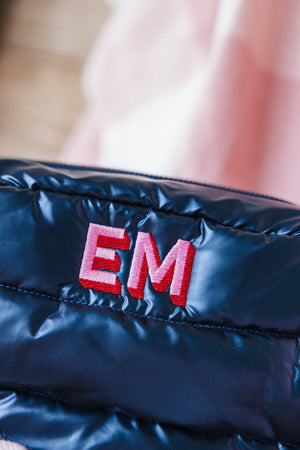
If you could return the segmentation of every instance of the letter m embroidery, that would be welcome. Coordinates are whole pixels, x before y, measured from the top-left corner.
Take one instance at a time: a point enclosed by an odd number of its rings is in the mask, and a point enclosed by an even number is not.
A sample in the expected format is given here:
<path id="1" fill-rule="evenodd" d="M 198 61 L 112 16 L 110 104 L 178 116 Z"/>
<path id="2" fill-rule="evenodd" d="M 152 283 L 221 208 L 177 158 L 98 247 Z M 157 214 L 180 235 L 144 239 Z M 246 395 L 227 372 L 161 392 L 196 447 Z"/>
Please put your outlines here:
<path id="1" fill-rule="evenodd" d="M 150 233 L 139 232 L 137 236 L 127 287 L 132 296 L 142 299 L 144 295 L 144 290 L 148 273 L 154 289 L 160 292 L 166 292 L 170 286 L 170 298 L 175 305 L 186 306 L 187 295 L 195 251 L 191 242 L 179 239 L 169 252 L 163 261 L 161 261 L 155 241 Z"/>

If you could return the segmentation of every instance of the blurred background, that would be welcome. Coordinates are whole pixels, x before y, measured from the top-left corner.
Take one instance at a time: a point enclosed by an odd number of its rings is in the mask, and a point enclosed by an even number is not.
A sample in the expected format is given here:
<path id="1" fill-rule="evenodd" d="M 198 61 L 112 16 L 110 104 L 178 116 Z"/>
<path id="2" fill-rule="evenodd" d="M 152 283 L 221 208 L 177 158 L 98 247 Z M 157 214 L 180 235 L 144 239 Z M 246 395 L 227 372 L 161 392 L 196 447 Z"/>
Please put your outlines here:
<path id="1" fill-rule="evenodd" d="M 262 193 L 300 203 L 300 0 L 163 0 L 31 0 L 2 0 L 0 6 L 0 156 L 54 161 L 137 171 L 183 178 Z"/>
<path id="2" fill-rule="evenodd" d="M 95 37 L 110 11 L 109 5 L 103 0 L 1 0 L 0 6 L 0 157 L 29 158 L 43 160 L 56 160 L 75 122 L 84 106 L 84 101 L 80 85 L 82 66 Z"/>

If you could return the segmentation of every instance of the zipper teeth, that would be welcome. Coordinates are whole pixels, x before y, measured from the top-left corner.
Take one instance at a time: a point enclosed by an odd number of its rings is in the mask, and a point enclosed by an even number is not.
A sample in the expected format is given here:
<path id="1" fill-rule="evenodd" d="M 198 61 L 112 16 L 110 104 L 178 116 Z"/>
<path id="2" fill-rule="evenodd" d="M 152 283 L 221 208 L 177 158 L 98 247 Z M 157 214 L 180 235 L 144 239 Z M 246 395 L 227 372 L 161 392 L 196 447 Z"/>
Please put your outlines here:
<path id="1" fill-rule="evenodd" d="M 97 172 L 108 173 L 122 174 L 127 175 L 139 176 L 156 180 L 161 180 L 172 181 L 199 186 L 211 188 L 220 190 L 242 194 L 254 197 L 268 199 L 273 200 L 292 205 L 293 203 L 283 199 L 276 197 L 258 193 L 235 188 L 227 187 L 225 186 L 199 182 L 195 181 L 172 177 L 149 174 L 144 173 L 140 172 L 128 171 L 120 169 L 105 168 L 89 166 L 55 162 L 47 161 L 42 161 L 38 160 L 37 162 L 48 166 L 54 168 L 63 168 L 73 170 L 85 170 Z"/>

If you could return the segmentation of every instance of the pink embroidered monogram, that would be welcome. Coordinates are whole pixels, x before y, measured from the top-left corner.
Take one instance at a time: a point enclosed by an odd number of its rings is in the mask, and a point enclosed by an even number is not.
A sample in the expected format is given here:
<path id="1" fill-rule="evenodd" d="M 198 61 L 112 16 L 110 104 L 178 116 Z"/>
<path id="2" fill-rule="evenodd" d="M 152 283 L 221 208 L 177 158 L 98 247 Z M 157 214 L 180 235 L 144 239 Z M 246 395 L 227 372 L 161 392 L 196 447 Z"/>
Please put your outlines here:
<path id="1" fill-rule="evenodd" d="M 83 287 L 117 294 L 121 294 L 121 284 L 115 273 L 108 271 L 119 271 L 121 264 L 120 258 L 114 249 L 128 250 L 130 244 L 130 240 L 128 234 L 124 229 L 100 225 L 91 223 L 89 226 L 85 248 L 79 276 L 79 280 Z"/>
<path id="2" fill-rule="evenodd" d="M 179 239 L 166 256 L 162 262 L 155 241 L 150 233 L 138 232 L 128 279 L 127 288 L 132 296 L 139 299 L 143 299 L 146 281 L 148 274 L 155 291 L 165 292 L 170 288 L 170 298 L 175 305 L 186 306 L 187 294 L 189 286 L 195 251 L 191 242 Z M 119 272 L 121 265 L 121 260 L 115 249 L 128 250 L 131 241 L 125 229 L 105 226 L 91 223 L 89 227 L 79 276 L 79 280 L 83 287 L 116 294 L 121 294 L 121 284 L 115 272 Z"/>
<path id="3" fill-rule="evenodd" d="M 142 299 L 144 294 L 144 289 L 148 273 L 153 286 L 158 292 L 166 292 L 170 285 L 170 297 L 174 304 L 184 306 L 186 305 L 186 301 L 195 250 L 191 242 L 179 239 L 167 255 L 162 263 L 161 262 L 155 241 L 150 233 L 139 232 L 137 238 L 132 261 L 127 287 L 132 296 Z"/>

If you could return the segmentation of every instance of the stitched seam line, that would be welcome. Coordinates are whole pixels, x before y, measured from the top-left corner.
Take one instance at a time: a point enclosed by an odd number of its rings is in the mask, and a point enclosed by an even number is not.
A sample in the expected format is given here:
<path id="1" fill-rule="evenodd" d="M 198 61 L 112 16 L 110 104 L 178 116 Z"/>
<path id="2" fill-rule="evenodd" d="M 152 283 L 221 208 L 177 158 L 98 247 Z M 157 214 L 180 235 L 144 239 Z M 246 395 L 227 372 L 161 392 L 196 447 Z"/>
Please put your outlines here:
<path id="1" fill-rule="evenodd" d="M 59 302 L 63 302 L 67 304 L 76 305 L 95 310 L 103 310 L 121 313 L 127 315 L 141 319 L 151 320 L 169 325 L 175 326 L 190 327 L 200 329 L 216 330 L 235 333 L 246 333 L 266 337 L 270 337 L 290 339 L 297 339 L 300 335 L 295 334 L 288 332 L 273 331 L 264 329 L 241 327 L 235 327 L 213 323 L 196 323 L 188 321 L 179 321 L 151 315 L 141 314 L 130 311 L 125 311 L 120 308 L 102 305 L 91 305 L 85 302 L 73 299 L 68 299 L 57 296 L 47 294 L 47 293 L 34 290 L 27 290 L 16 286 L 0 283 L 0 288 L 12 290 L 17 292 L 36 296 Z M 121 294 L 119 297 L 122 298 Z"/>
<path id="2" fill-rule="evenodd" d="M 160 425 L 178 428 L 200 433 L 204 436 L 226 436 L 230 437 L 235 436 L 241 436 L 243 439 L 252 440 L 265 444 L 281 444 L 291 448 L 299 448 L 300 443 L 285 442 L 278 440 L 258 437 L 236 432 L 223 432 L 202 430 L 200 431 L 194 428 L 182 425 L 177 425 L 166 422 L 160 422 L 128 414 L 122 411 L 112 409 L 89 404 L 84 404 L 80 402 L 70 400 L 60 397 L 48 392 L 37 391 L 24 387 L 0 386 L 0 390 L 5 391 L 19 393 L 25 395 L 31 395 L 44 398 L 54 402 L 62 403 L 75 408 L 84 408 L 96 411 L 103 411 L 112 414 L 114 413 L 125 416 L 129 418 L 144 422 L 156 424 L 159 423 Z"/>
<path id="3" fill-rule="evenodd" d="M 51 168 L 55 168 L 61 170 L 89 171 L 98 173 L 113 174 L 119 175 L 117 174 L 125 175 L 143 177 L 143 178 L 161 181 L 170 181 L 177 182 L 189 185 L 193 185 L 227 192 L 231 192 L 253 197 L 256 197 L 280 202 L 289 205 L 293 205 L 293 203 L 287 200 L 264 194 L 257 192 L 253 192 L 231 187 L 228 187 L 220 185 L 216 185 L 202 182 L 198 182 L 194 180 L 190 180 L 165 176 L 156 175 L 133 171 L 127 171 L 125 170 L 99 167 L 85 166 L 73 164 L 65 164 L 61 163 L 40 161 L 33 160 L 33 162 L 36 162 L 40 164 L 45 165 Z M 32 162 L 32 160 L 28 161 Z"/>
<path id="4" fill-rule="evenodd" d="M 181 217 L 195 218 L 200 219 L 204 218 L 205 220 L 221 226 L 242 231 L 250 233 L 267 235 L 286 236 L 297 236 L 297 230 L 291 231 L 284 234 L 280 234 L 275 231 L 267 231 L 263 232 L 261 231 L 248 229 L 244 227 L 240 226 L 234 226 L 229 224 L 225 224 L 215 218 L 209 217 L 205 214 L 199 215 L 195 213 L 193 214 L 181 213 L 170 210 L 166 210 L 151 206 L 152 205 L 145 205 L 139 202 L 131 202 L 123 200 L 122 201 L 118 200 L 108 199 L 98 196 L 92 196 L 88 194 L 78 194 L 67 191 L 58 191 L 50 189 L 45 189 L 38 187 L 33 186 L 32 191 L 36 190 L 53 193 L 59 193 L 74 196 L 86 198 L 95 199 L 106 202 L 110 202 L 121 205 L 134 207 L 134 206 L 146 209 L 150 208 L 153 212 L 162 213 L 168 215 L 173 215 Z"/>
<path id="5" fill-rule="evenodd" d="M 81 193 L 76 193 L 65 190 L 58 190 L 47 188 L 43 188 L 39 186 L 35 185 L 31 187 L 22 188 L 19 186 L 9 184 L 3 185 L 1 186 L 7 186 L 22 190 L 40 191 L 41 192 L 59 194 L 71 196 L 81 198 L 87 198 L 93 200 L 97 200 L 102 201 L 107 203 L 110 202 L 116 205 L 120 205 L 134 207 L 138 207 L 144 209 L 150 209 L 155 212 L 160 213 L 167 215 L 192 218 L 203 219 L 214 224 L 227 228 L 228 228 L 254 234 L 267 235 L 274 235 L 280 237 L 289 236 L 294 237 L 298 237 L 299 230 L 295 230 L 284 233 L 280 233 L 277 231 L 265 231 L 253 230 L 246 228 L 242 226 L 235 226 L 231 224 L 227 224 L 223 223 L 217 219 L 210 217 L 205 214 L 200 215 L 195 213 L 187 214 L 189 213 L 181 213 L 171 210 L 166 210 L 158 208 L 154 206 L 148 205 L 143 204 L 139 202 L 131 202 L 123 200 L 117 200 L 106 198 L 99 196 Z"/>

